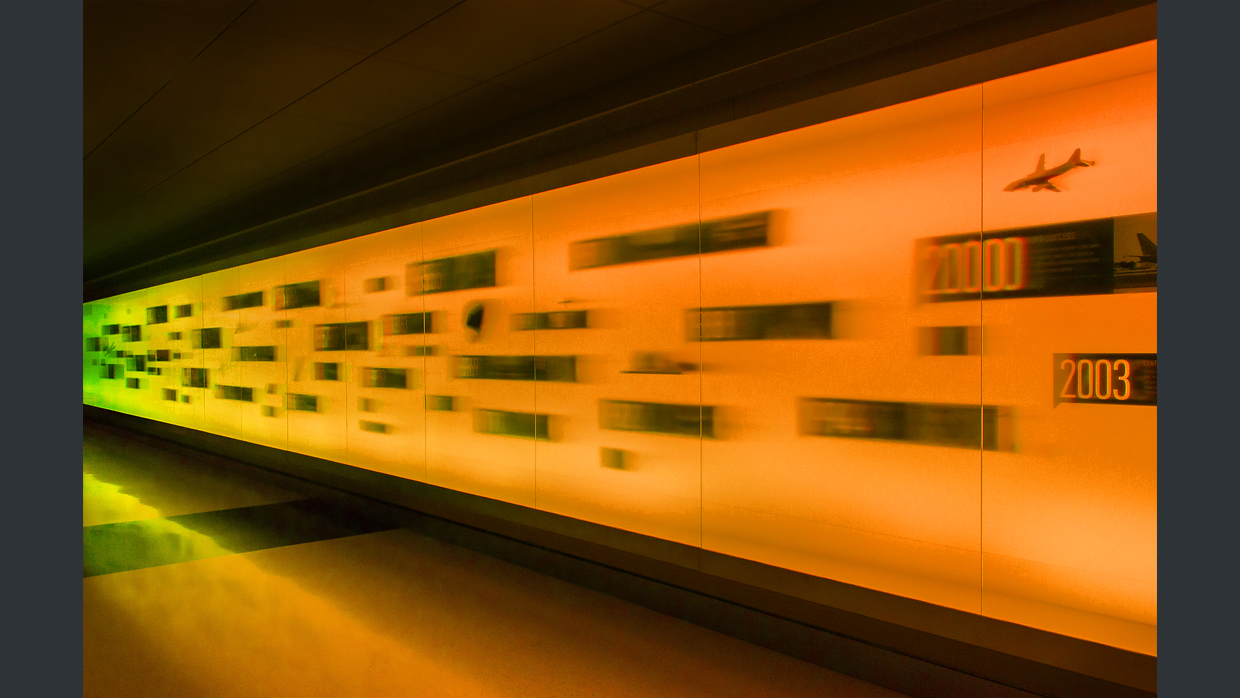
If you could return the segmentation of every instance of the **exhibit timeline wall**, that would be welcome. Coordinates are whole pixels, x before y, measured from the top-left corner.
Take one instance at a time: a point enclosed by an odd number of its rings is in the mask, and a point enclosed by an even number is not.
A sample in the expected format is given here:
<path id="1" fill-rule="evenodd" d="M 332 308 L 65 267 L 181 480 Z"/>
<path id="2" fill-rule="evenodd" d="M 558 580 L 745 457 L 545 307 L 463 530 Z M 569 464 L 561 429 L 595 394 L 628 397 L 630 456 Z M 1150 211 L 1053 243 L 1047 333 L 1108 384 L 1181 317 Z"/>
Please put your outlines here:
<path id="1" fill-rule="evenodd" d="M 85 304 L 84 403 L 373 470 L 1140 652 L 1156 655 L 1157 42 L 1147 43 L 469 211 Z"/>

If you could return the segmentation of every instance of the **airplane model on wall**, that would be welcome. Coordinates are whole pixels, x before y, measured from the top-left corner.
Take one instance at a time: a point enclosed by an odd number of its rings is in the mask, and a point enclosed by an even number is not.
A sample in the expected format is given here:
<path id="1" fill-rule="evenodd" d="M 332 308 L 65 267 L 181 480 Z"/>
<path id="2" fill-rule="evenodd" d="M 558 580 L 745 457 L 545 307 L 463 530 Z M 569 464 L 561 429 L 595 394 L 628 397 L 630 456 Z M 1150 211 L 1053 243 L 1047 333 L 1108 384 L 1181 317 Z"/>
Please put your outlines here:
<path id="1" fill-rule="evenodd" d="M 1045 153 L 1040 156 L 1036 170 L 1028 175 L 1011 183 L 1005 187 L 1004 191 L 1011 192 L 1030 187 L 1033 192 L 1048 189 L 1055 192 L 1061 192 L 1049 179 L 1065 174 L 1078 167 L 1087 167 L 1095 164 L 1095 161 L 1081 160 L 1081 151 L 1078 147 L 1072 155 L 1064 164 L 1048 170 L 1045 167 Z"/>

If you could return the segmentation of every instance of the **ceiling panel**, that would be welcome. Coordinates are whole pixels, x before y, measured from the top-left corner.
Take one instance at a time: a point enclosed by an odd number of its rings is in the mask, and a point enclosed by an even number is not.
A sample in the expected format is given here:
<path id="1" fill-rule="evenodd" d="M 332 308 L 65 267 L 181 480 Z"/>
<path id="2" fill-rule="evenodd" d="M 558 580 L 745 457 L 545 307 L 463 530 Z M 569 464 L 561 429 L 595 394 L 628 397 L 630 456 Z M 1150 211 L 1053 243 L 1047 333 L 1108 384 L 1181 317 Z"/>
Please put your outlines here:
<path id="1" fill-rule="evenodd" d="M 321 198 L 321 191 L 333 192 L 329 198 L 345 196 L 408 174 L 408 163 L 420 153 L 440 146 L 455 137 L 464 135 L 540 106 L 546 98 L 487 83 L 479 84 L 416 114 L 349 142 L 290 168 L 252 188 L 216 202 L 218 209 L 252 210 L 257 208 L 278 209 L 286 202 Z"/>
<path id="2" fill-rule="evenodd" d="M 85 82 L 83 86 L 83 153 L 90 153 L 146 101 L 152 94 L 148 90 L 122 86 L 99 80 L 91 82 Z"/>
<path id="3" fill-rule="evenodd" d="M 311 93 L 286 109 L 288 113 L 374 128 L 380 128 L 475 85 L 473 80 L 372 57 L 353 67 L 347 72 Z"/>
<path id="4" fill-rule="evenodd" d="M 201 17 L 206 20 L 217 20 L 227 24 L 232 21 L 248 7 L 253 4 L 253 0 L 144 0 L 139 2 L 134 2 L 134 5 L 144 5 L 195 17 Z"/>
<path id="5" fill-rule="evenodd" d="M 734 35 L 765 23 L 785 14 L 812 4 L 815 0 L 768 0 L 758 3 L 747 0 L 667 0 L 654 7 L 654 12 L 678 19 L 727 35 Z"/>
<path id="6" fill-rule="evenodd" d="M 432 145 L 441 145 L 445 142 L 526 112 L 550 102 L 547 97 L 491 83 L 478 83 L 474 88 L 456 95 L 427 109 L 386 127 L 382 132 L 392 137 L 431 133 L 437 135 Z"/>
<path id="7" fill-rule="evenodd" d="M 88 85 L 100 82 L 152 94 L 167 82 L 186 65 L 227 26 L 226 22 L 208 20 L 134 3 L 95 0 L 83 4 L 84 24 L 91 29 L 83 33 L 83 81 Z"/>
<path id="8" fill-rule="evenodd" d="M 225 22 L 230 22 L 243 12 L 252 4 L 252 0 L 145 0 L 135 4 L 139 4 L 193 16 Z"/>
<path id="9" fill-rule="evenodd" d="M 310 92 L 364 58 L 363 54 L 267 33 L 233 25 L 167 85 L 166 91 L 237 105 L 275 111 Z"/>
<path id="10" fill-rule="evenodd" d="M 157 227 L 187 215 L 255 185 L 319 154 L 329 151 L 366 133 L 365 128 L 279 113 L 202 158 L 125 205 L 86 228 L 86 255 L 91 254 L 89 240 L 106 238 L 129 245 L 141 243 Z"/>
<path id="11" fill-rule="evenodd" d="M 84 222 L 88 224 L 157 184 L 270 115 L 269 111 L 205 101 L 164 91 L 158 94 L 85 160 L 83 175 L 84 197 Z"/>
<path id="12" fill-rule="evenodd" d="M 408 2 L 359 2 L 355 0 L 320 0 L 308 3 L 299 3 L 277 0 L 260 0 L 235 22 L 239 25 L 279 35 L 368 55 L 382 48 L 455 4 L 452 0 Z M 399 5 L 399 8 L 389 8 L 384 5 Z"/>
<path id="13" fill-rule="evenodd" d="M 637 7 L 618 0 L 529 0 L 522 2 L 507 0 L 467 0 L 380 53 L 381 58 L 480 80 L 487 80 L 642 11 Z"/>
<path id="14" fill-rule="evenodd" d="M 651 12 L 644 12 L 495 79 L 495 83 L 556 97 L 566 97 L 680 55 L 686 54 L 720 38 L 719 33 Z"/>

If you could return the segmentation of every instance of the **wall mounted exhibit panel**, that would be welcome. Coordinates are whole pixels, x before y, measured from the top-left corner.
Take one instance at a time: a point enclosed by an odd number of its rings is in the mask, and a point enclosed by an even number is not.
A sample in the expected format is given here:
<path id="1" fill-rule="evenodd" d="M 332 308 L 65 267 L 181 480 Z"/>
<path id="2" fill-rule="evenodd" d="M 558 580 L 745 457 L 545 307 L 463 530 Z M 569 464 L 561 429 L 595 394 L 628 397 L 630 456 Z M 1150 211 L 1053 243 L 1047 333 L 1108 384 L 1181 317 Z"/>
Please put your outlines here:
<path id="1" fill-rule="evenodd" d="M 97 344 L 86 340 L 83 371 L 84 378 L 89 379 L 83 395 L 97 406 L 147 417 L 144 389 L 150 385 L 145 370 L 145 339 L 148 335 L 145 320 L 147 290 L 141 290 L 89 304 L 90 312 L 83 312 L 84 329 L 90 333 L 86 337 L 98 337 Z"/>
<path id="2" fill-rule="evenodd" d="M 288 324 L 287 346 L 289 378 L 285 403 L 288 425 L 289 451 L 339 462 L 348 462 L 348 440 L 347 409 L 350 379 L 354 379 L 354 358 L 336 329 L 345 326 L 349 317 L 342 302 L 345 274 L 344 246 L 341 242 L 284 256 L 285 284 L 292 287 L 287 304 L 285 320 Z M 318 298 L 313 298 L 316 282 Z"/>
<path id="3" fill-rule="evenodd" d="M 343 301 L 348 328 L 340 336 L 355 347 L 347 350 L 359 368 L 356 382 L 346 383 L 349 398 L 346 404 L 349 464 L 418 481 L 425 479 L 425 401 L 426 347 L 435 346 L 423 323 L 425 296 L 406 294 L 405 281 L 408 265 L 419 265 L 422 260 L 422 224 L 416 224 L 344 241 L 345 268 Z"/>
<path id="4" fill-rule="evenodd" d="M 1151 42 L 668 162 L 87 304 L 83 310 L 83 403 L 548 512 L 819 577 L 945 607 L 1152 655 L 1157 636 L 1157 80 L 1156 45 Z M 651 544 L 639 535 L 617 546 Z"/>
<path id="5" fill-rule="evenodd" d="M 246 397 L 242 378 L 241 363 L 231 361 L 232 351 L 236 341 L 235 332 L 240 322 L 241 306 L 253 301 L 241 298 L 240 268 L 232 268 L 202 275 L 203 310 L 203 326 L 191 339 L 191 351 L 201 359 L 201 370 L 197 373 L 191 371 L 188 380 L 191 386 L 200 389 L 204 408 L 204 430 L 232 438 L 242 438 L 242 403 Z M 253 399 L 252 390 L 248 398 Z"/>
<path id="6" fill-rule="evenodd" d="M 981 88 L 976 86 L 701 154 L 703 220 L 772 210 L 770 242 L 763 248 L 702 256 L 702 324 L 703 402 L 720 406 L 720 439 L 703 443 L 704 548 L 972 612 L 980 610 L 980 358 L 976 352 L 924 356 L 918 339 L 925 328 L 979 326 L 980 297 L 945 308 L 919 308 L 914 301 L 914 241 L 923 236 L 980 231 Z"/>
<path id="7" fill-rule="evenodd" d="M 984 180 L 985 254 L 983 393 L 986 402 L 1014 405 L 1021 418 L 1018 450 L 984 453 L 983 614 L 1153 655 L 1157 648 L 1157 79 L 1156 44 L 1150 42 L 985 84 Z M 1014 283 L 1023 275 L 1024 296 L 1009 295 L 999 282 Z"/>
<path id="8" fill-rule="evenodd" d="M 112 299 L 103 299 L 90 303 L 84 304 L 82 321 L 83 345 L 82 379 L 83 389 L 83 405 L 102 407 L 112 392 L 104 389 L 104 382 L 115 369 L 109 369 L 116 337 L 104 334 L 111 308 Z"/>
<path id="9" fill-rule="evenodd" d="M 185 377 L 187 369 L 202 370 L 202 357 L 191 348 L 194 334 L 202 328 L 202 279 L 195 277 L 151 288 L 149 294 L 153 308 L 148 310 L 149 319 L 158 321 L 144 327 L 148 340 L 146 370 L 149 386 L 145 397 L 151 404 L 157 419 L 188 428 L 201 428 L 205 412 L 201 389 L 191 387 Z"/>
<path id="10" fill-rule="evenodd" d="M 709 408 L 700 407 L 700 349 L 685 332 L 685 313 L 700 304 L 698 159 L 694 156 L 534 195 L 535 317 L 517 319 L 526 336 L 534 336 L 540 362 L 574 362 L 573 379 L 536 381 L 539 412 L 549 415 L 553 438 L 537 442 L 538 508 L 694 546 L 700 545 L 700 439 L 715 439 Z"/>
<path id="11" fill-rule="evenodd" d="M 425 394 L 451 399 L 450 409 L 426 410 L 426 481 L 444 487 L 531 507 L 535 505 L 534 438 L 545 438 L 537 428 L 533 367 L 526 367 L 520 358 L 534 355 L 534 338 L 530 332 L 513 331 L 511 317 L 533 311 L 533 284 L 530 198 L 526 197 L 424 222 L 422 262 L 407 265 L 404 292 L 410 300 L 420 298 L 433 330 L 428 337 L 435 353 L 425 356 Z M 405 331 L 417 330 L 417 320 L 405 320 Z"/>
<path id="12" fill-rule="evenodd" d="M 240 401 L 242 438 L 247 441 L 282 449 L 288 448 L 286 399 L 288 379 L 287 316 L 290 312 L 283 307 L 280 291 L 286 284 L 284 257 L 278 257 L 238 267 L 238 295 L 250 301 L 237 308 L 238 322 L 233 332 L 232 348 L 228 360 L 238 368 L 239 380 L 238 385 L 249 392 L 250 401 Z M 264 302 L 254 305 L 248 304 L 260 299 Z"/>
<path id="13" fill-rule="evenodd" d="M 159 387 L 159 381 L 153 381 L 154 376 L 146 372 L 146 355 L 151 345 L 151 333 L 157 326 L 146 326 L 146 309 L 156 302 L 156 289 L 145 289 L 125 296 L 122 304 L 124 314 L 120 320 L 120 352 L 124 356 L 117 361 L 124 364 L 124 379 L 118 379 L 117 385 L 125 387 L 116 398 L 121 412 L 152 418 L 157 414 L 156 403 L 149 398 L 152 390 Z"/>

